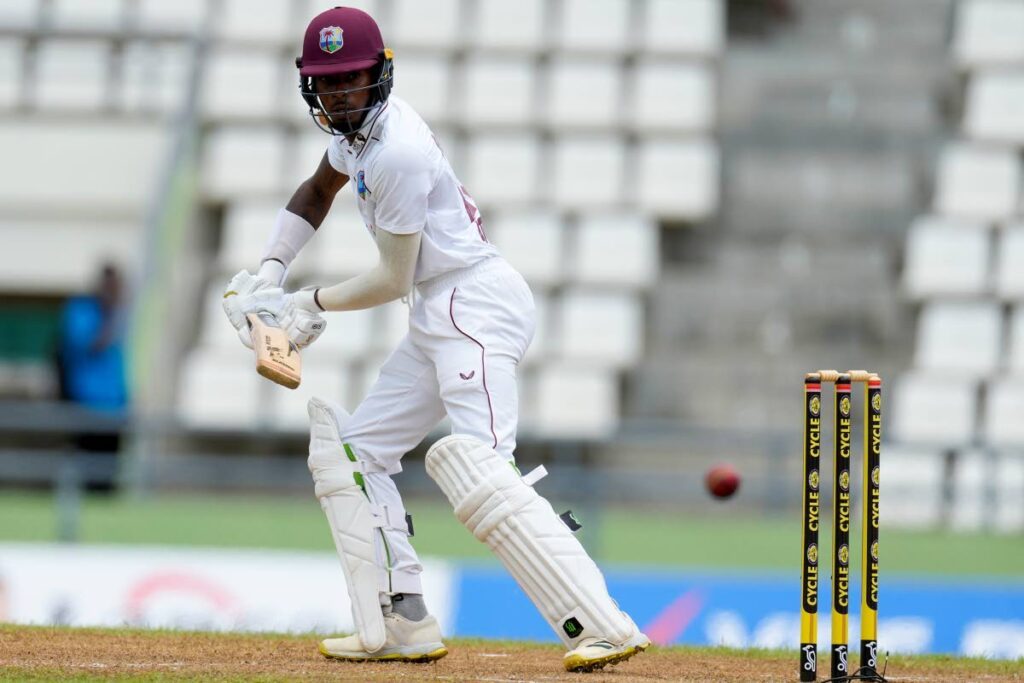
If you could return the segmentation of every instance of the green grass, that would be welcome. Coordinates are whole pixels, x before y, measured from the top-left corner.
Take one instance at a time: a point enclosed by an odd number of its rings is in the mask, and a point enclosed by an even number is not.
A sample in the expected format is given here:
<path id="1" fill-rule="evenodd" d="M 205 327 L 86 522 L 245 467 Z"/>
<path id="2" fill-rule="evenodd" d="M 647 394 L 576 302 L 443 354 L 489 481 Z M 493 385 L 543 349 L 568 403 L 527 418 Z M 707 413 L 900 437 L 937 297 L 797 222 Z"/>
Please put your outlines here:
<path id="1" fill-rule="evenodd" d="M 262 547 L 283 549 L 332 551 L 332 545 L 321 511 L 313 497 L 162 496 L 144 500 L 121 497 L 86 496 L 82 502 L 78 540 L 87 543 L 192 545 L 214 547 Z M 731 517 L 720 513 L 699 515 L 667 511 L 651 512 L 610 508 L 595 522 L 584 517 L 584 540 L 604 562 L 716 568 L 793 571 L 800 546 L 798 514 L 787 517 Z M 883 522 L 881 537 L 882 572 L 1019 577 L 1024 563 L 1024 545 L 998 535 L 971 535 L 948 532 L 914 532 L 886 529 Z M 408 501 L 416 526 L 415 546 L 422 554 L 456 558 L 491 558 L 490 552 L 459 525 L 445 501 L 433 499 Z M 49 494 L 2 492 L 0 496 L 0 541 L 57 541 L 57 516 L 53 497 Z M 854 567 L 859 561 L 859 535 L 856 528 L 852 530 Z M 821 547 L 830 547 L 826 530 L 822 530 Z"/>

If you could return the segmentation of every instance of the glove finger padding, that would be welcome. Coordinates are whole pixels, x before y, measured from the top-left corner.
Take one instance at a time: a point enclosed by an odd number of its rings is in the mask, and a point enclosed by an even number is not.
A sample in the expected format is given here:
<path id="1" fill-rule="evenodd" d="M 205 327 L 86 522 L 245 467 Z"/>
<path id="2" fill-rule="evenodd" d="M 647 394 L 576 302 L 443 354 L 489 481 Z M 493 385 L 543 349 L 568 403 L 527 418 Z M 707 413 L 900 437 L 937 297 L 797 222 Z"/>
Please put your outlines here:
<path id="1" fill-rule="evenodd" d="M 274 288 L 274 285 L 267 281 L 253 276 L 247 270 L 242 270 L 231 279 L 225 289 L 221 306 L 232 325 L 238 331 L 239 337 L 247 347 L 252 348 L 247 322 L 245 316 L 249 311 L 246 305 L 255 293 L 264 290 Z"/>
<path id="2" fill-rule="evenodd" d="M 326 328 L 326 320 L 318 314 L 289 305 L 286 314 L 280 322 L 292 341 L 299 349 L 304 348 L 316 341 Z"/>

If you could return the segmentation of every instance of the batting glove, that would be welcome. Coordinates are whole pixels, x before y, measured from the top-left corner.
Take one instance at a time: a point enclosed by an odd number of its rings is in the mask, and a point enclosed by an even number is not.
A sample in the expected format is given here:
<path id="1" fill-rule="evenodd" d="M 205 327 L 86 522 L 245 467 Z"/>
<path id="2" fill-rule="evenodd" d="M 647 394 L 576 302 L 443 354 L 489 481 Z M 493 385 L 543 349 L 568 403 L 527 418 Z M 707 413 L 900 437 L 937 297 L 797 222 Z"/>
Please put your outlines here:
<path id="1" fill-rule="evenodd" d="M 256 310 L 265 310 L 256 307 L 262 302 L 256 302 L 253 297 L 259 292 L 275 289 L 283 296 L 282 291 L 269 281 L 253 276 L 247 270 L 242 270 L 229 281 L 223 296 L 222 306 L 230 322 L 237 332 L 240 340 L 246 347 L 253 348 L 245 315 Z M 273 303 L 272 297 L 269 303 Z"/>

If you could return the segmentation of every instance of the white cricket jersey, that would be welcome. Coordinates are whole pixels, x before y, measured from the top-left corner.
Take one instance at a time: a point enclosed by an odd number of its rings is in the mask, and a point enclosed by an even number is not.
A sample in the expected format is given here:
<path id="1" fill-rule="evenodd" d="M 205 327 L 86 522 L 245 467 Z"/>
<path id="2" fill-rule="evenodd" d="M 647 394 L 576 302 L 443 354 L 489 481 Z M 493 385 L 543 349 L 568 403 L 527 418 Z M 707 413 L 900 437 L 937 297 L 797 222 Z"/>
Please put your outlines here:
<path id="1" fill-rule="evenodd" d="M 333 136 L 327 150 L 329 162 L 339 172 L 348 176 L 366 226 L 373 236 L 378 229 L 397 234 L 409 234 L 422 230 L 421 245 L 413 281 L 420 283 L 453 270 L 463 268 L 498 254 L 497 249 L 487 241 L 478 209 L 439 148 L 431 130 L 411 106 L 392 94 L 372 125 L 362 131 L 366 141 L 357 138 L 353 145 L 342 135 Z"/>

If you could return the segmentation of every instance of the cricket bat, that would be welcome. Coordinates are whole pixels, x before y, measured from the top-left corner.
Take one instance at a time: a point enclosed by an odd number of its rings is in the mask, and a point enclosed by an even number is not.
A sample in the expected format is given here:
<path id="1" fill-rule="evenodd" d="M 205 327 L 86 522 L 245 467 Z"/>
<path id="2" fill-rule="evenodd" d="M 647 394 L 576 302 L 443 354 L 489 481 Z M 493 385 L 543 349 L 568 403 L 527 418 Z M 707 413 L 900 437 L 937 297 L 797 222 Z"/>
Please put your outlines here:
<path id="1" fill-rule="evenodd" d="M 301 379 L 301 361 L 298 350 L 272 315 L 263 311 L 246 316 L 256 358 L 256 371 L 262 376 L 280 385 L 293 389 L 299 386 Z"/>

